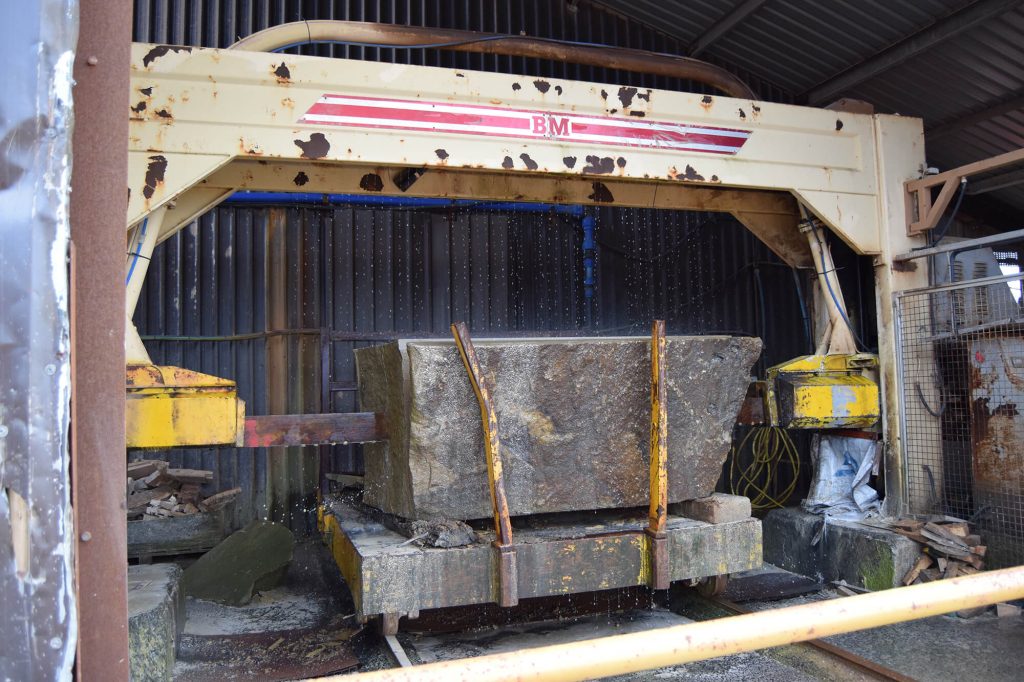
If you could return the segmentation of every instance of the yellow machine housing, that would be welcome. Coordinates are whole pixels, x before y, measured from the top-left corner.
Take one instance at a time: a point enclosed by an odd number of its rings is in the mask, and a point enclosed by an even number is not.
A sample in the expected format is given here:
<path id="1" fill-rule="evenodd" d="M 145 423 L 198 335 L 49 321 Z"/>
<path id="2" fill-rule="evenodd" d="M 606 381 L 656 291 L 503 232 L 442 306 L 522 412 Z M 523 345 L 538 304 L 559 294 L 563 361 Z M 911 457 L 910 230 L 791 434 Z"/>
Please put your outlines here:
<path id="1" fill-rule="evenodd" d="M 879 387 L 877 381 L 863 374 L 878 367 L 878 356 L 868 354 L 849 355 L 808 355 L 770 368 L 767 373 L 766 390 L 766 411 L 771 425 L 789 428 L 811 429 L 836 428 L 868 428 L 877 425 L 881 415 Z"/>
<path id="2" fill-rule="evenodd" d="M 149 365 L 128 365 L 126 379 L 126 424 L 127 446 L 131 448 L 151 448 L 226 445 L 239 445 L 245 419 L 245 403 L 237 396 L 237 386 L 233 381 L 178 367 Z"/>

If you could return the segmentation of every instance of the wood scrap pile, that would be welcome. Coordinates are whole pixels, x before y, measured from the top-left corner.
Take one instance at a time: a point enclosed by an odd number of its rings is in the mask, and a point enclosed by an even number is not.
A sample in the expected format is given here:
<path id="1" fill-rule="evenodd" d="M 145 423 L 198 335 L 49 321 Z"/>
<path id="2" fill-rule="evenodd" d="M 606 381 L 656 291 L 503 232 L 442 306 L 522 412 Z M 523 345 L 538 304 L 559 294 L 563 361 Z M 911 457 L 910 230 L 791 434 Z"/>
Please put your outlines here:
<path id="1" fill-rule="evenodd" d="M 171 468 L 167 462 L 159 460 L 141 460 L 128 463 L 127 494 L 127 520 L 154 520 L 215 511 L 231 503 L 241 492 L 241 488 L 234 488 L 204 497 L 201 491 L 202 485 L 213 480 L 213 471 L 205 470 Z"/>
<path id="2" fill-rule="evenodd" d="M 971 533 L 967 521 L 945 518 L 936 518 L 935 520 L 903 519 L 888 522 L 888 529 L 912 539 L 922 546 L 923 554 L 903 579 L 904 585 L 926 582 L 976 573 L 984 568 L 985 547 L 979 535 Z"/>

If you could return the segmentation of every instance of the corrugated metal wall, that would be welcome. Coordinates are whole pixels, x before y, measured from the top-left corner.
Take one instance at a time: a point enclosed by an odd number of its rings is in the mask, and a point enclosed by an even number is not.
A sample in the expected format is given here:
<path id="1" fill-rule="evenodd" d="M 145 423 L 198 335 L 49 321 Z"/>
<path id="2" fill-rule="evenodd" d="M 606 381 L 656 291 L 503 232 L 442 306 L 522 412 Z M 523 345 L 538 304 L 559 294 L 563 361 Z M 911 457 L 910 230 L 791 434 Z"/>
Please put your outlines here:
<path id="1" fill-rule="evenodd" d="M 265 207 L 230 205 L 214 210 L 157 249 L 135 320 L 150 349 L 153 360 L 235 379 L 251 414 L 357 410 L 352 348 L 400 335 L 447 335 L 450 321 L 462 319 L 480 334 L 555 333 L 647 334 L 651 318 L 666 317 L 670 333 L 719 332 L 754 334 L 764 337 L 767 347 L 760 368 L 808 350 L 791 271 L 729 216 L 603 207 L 597 210 L 598 260 L 593 329 L 584 330 L 581 236 L 578 219 L 562 215 L 337 206 Z M 583 6 L 573 14 L 561 3 L 525 2 L 325 2 L 140 0 L 136 3 L 135 40 L 219 46 L 270 25 L 302 18 L 344 18 L 530 34 L 673 52 L 682 50 L 677 43 L 609 13 Z M 183 466 L 215 470 L 211 491 L 239 485 L 245 491 L 234 507 L 234 525 L 267 516 L 287 522 L 297 531 L 311 531 L 318 470 L 359 471 L 362 456 L 357 446 L 313 450 L 189 449 L 164 455 Z M 425 51 L 320 46 L 302 52 L 670 88 L 685 85 L 660 78 L 530 60 Z M 764 99 L 782 98 L 770 85 L 754 82 Z"/>
<path id="2" fill-rule="evenodd" d="M 294 206 L 286 208 L 225 204 L 157 248 L 135 320 L 156 362 L 183 366 L 236 380 L 250 414 L 357 410 L 352 348 L 400 336 L 447 336 L 450 322 L 463 319 L 480 335 L 555 334 L 646 334 L 651 318 L 665 317 L 671 334 L 721 332 L 759 335 L 767 345 L 759 369 L 808 350 L 791 271 L 729 216 L 606 207 L 597 212 L 597 260 L 593 326 L 585 329 L 580 218 L 569 215 L 436 209 Z M 311 529 L 318 465 L 340 473 L 362 468 L 358 447 L 338 447 L 315 450 L 189 449 L 166 454 L 176 465 L 215 470 L 211 491 L 239 485 L 246 491 L 234 508 L 235 525 L 263 516 L 289 520 L 294 529 Z"/>

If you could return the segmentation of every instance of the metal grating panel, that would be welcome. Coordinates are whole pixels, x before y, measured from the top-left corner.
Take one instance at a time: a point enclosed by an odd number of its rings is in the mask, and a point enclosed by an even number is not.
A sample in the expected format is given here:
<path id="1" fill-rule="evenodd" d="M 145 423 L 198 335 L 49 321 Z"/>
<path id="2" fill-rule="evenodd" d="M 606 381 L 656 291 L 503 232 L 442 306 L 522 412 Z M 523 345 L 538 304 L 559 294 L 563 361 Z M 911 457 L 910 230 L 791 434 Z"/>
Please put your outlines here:
<path id="1" fill-rule="evenodd" d="M 999 275 L 1010 260 L 997 261 L 990 250 L 960 255 L 953 268 L 953 282 L 930 289 L 899 293 L 896 298 L 904 424 L 905 472 L 910 512 L 921 514 L 944 513 L 975 522 L 989 551 L 987 565 L 997 567 L 1024 563 L 1024 419 L 1017 407 L 1024 404 L 1024 314 L 1019 303 L 1021 275 Z M 1015 251 L 1012 266 L 1018 267 Z"/>

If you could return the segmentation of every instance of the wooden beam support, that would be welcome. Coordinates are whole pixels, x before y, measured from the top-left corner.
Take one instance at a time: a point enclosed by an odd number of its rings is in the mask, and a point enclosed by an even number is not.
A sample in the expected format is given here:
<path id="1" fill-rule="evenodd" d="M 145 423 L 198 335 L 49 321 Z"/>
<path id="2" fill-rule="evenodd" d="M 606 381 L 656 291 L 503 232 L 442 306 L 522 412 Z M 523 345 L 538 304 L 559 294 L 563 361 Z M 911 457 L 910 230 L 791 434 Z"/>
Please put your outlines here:
<path id="1" fill-rule="evenodd" d="M 763 5 L 768 0 L 746 0 L 706 30 L 688 49 L 688 53 L 691 58 L 696 57 L 727 33 L 736 27 Z"/>
<path id="2" fill-rule="evenodd" d="M 1024 148 L 1016 150 L 956 168 L 937 174 L 906 182 L 905 187 L 909 199 L 915 203 L 916 213 L 916 221 L 912 218 L 908 220 L 908 235 L 913 235 L 935 227 L 961 182 L 972 175 L 991 171 L 1015 164 L 1024 163 Z M 942 186 L 939 194 L 933 202 L 931 195 L 931 189 L 937 186 Z"/>

